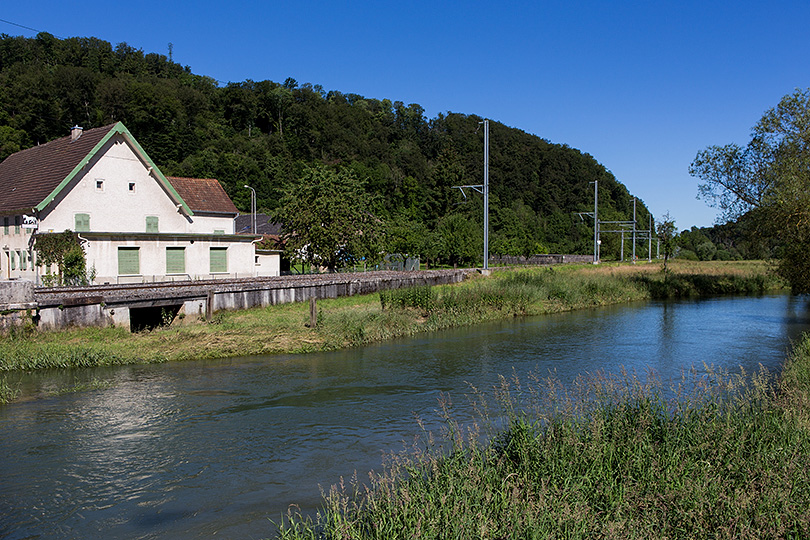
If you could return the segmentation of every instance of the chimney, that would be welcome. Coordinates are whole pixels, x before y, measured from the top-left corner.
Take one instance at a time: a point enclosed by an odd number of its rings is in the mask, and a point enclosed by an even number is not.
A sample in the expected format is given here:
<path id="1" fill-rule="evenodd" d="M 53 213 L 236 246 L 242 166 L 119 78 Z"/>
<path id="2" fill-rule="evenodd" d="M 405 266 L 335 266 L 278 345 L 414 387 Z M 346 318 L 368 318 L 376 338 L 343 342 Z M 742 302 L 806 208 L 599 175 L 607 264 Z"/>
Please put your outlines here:
<path id="1" fill-rule="evenodd" d="M 71 142 L 72 142 L 80 138 L 81 134 L 82 134 L 83 128 L 77 125 L 76 125 L 72 127 L 70 131 L 71 135 Z"/>

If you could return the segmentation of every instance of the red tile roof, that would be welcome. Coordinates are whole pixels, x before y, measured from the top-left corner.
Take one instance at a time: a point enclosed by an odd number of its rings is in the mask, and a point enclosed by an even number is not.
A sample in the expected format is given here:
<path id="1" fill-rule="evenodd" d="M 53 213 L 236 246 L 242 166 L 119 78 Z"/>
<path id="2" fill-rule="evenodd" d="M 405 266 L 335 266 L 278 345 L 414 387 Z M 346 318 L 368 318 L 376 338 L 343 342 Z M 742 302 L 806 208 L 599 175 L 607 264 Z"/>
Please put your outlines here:
<path id="1" fill-rule="evenodd" d="M 203 179 L 172 177 L 167 177 L 167 179 L 193 212 L 223 213 L 237 215 L 238 210 L 220 184 L 217 179 Z"/>
<path id="2" fill-rule="evenodd" d="M 47 198 L 71 172 L 117 124 L 112 124 L 107 126 L 85 130 L 75 142 L 68 136 L 12 154 L 0 163 L 0 213 L 27 212 Z"/>

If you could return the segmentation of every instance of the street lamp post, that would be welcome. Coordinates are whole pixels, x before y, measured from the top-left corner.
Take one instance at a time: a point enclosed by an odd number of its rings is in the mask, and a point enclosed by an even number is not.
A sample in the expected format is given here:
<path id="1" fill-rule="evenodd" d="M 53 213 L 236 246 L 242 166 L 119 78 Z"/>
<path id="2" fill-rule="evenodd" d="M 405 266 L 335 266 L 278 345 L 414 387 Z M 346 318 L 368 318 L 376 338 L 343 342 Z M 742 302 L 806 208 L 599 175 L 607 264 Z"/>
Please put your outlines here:
<path id="1" fill-rule="evenodd" d="M 257 234 L 256 217 L 256 190 L 248 185 L 244 185 L 244 187 L 251 190 L 251 222 L 252 234 Z"/>

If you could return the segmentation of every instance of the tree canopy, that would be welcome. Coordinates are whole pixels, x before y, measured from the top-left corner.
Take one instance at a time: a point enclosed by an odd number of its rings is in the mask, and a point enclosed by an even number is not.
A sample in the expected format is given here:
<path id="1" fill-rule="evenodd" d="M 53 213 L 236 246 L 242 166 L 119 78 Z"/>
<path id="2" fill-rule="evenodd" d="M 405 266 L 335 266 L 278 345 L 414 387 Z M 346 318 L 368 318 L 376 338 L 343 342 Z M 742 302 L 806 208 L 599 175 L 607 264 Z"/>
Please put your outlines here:
<path id="1" fill-rule="evenodd" d="M 122 120 L 163 172 L 169 175 L 217 178 L 240 210 L 250 209 L 250 192 L 243 187 L 246 183 L 256 188 L 258 210 L 274 214 L 306 172 L 324 166 L 337 173 L 351 172 L 366 194 L 381 201 L 374 214 L 383 222 L 400 228 L 405 224 L 434 235 L 451 216 L 461 216 L 476 230 L 482 229 L 482 208 L 475 196 L 465 202 L 451 186 L 481 183 L 483 176 L 483 139 L 478 116 L 450 112 L 428 119 L 421 105 L 342 92 L 288 78 L 282 82 L 249 80 L 222 85 L 156 53 L 145 53 L 122 42 L 116 45 L 94 38 L 58 39 L 44 32 L 31 39 L 0 34 L 0 159 L 17 150 L 66 135 L 71 126 L 95 127 Z M 490 206 L 492 247 L 502 253 L 518 255 L 539 252 L 587 253 L 591 250 L 592 228 L 573 213 L 591 208 L 593 199 L 588 182 L 599 181 L 599 214 L 614 219 L 632 220 L 633 196 L 608 170 L 589 154 L 492 121 L 490 125 Z M 447 263 L 455 256 L 442 250 L 447 245 L 434 236 L 429 242 L 409 243 L 416 255 Z M 618 256 L 619 243 L 605 238 L 603 256 Z M 637 222 L 647 224 L 649 211 L 639 203 Z M 401 244 L 403 234 L 390 234 L 386 237 Z M 284 222 L 292 216 L 278 215 Z"/>
<path id="2" fill-rule="evenodd" d="M 39 263 L 48 268 L 55 264 L 57 268 L 57 275 L 53 276 L 49 270 L 46 276 L 46 283 L 50 282 L 56 285 L 84 285 L 93 280 L 87 274 L 85 254 L 77 233 L 69 230 L 59 233 L 36 234 L 36 246 Z"/>
<path id="3" fill-rule="evenodd" d="M 289 259 L 317 267 L 321 266 L 331 271 L 363 261 L 376 262 L 382 255 L 382 222 L 374 215 L 375 201 L 363 188 L 352 172 L 347 170 L 332 170 L 322 166 L 306 169 L 282 198 L 275 217 L 285 222 L 284 245 Z"/>
<path id="4" fill-rule="evenodd" d="M 776 243 L 776 254 L 780 259 L 779 272 L 789 280 L 794 293 L 810 292 L 810 260 L 807 256 L 806 247 L 810 241 L 810 90 L 797 89 L 791 94 L 784 96 L 776 106 L 767 110 L 752 130 L 751 139 L 744 149 L 736 145 L 712 146 L 698 153 L 690 168 L 690 173 L 701 179 L 700 194 L 712 204 L 719 206 L 727 217 L 743 217 L 754 223 L 758 232 Z"/>

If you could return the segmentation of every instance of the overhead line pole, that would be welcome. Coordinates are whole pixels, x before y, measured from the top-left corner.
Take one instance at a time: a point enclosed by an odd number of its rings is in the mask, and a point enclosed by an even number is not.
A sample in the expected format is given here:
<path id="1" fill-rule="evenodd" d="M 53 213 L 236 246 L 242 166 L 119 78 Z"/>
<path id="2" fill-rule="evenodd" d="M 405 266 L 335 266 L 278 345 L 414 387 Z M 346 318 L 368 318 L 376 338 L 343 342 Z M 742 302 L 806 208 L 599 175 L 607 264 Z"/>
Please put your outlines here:
<path id="1" fill-rule="evenodd" d="M 633 241 L 632 239 L 633 244 L 632 263 L 635 264 L 636 262 L 636 231 L 637 227 L 636 216 L 636 199 L 634 196 L 633 215 Z"/>
<path id="2" fill-rule="evenodd" d="M 594 187 L 594 255 L 593 264 L 599 264 L 599 237 L 598 204 L 598 181 L 593 181 Z"/>
<path id="3" fill-rule="evenodd" d="M 455 189 L 459 189 L 466 200 L 466 194 L 463 189 L 468 188 L 480 193 L 484 196 L 484 229 L 483 272 L 488 272 L 489 234 L 489 120 L 486 119 L 478 123 L 484 125 L 484 183 L 477 185 L 467 185 L 451 186 Z"/>
<path id="4" fill-rule="evenodd" d="M 484 183 L 483 191 L 484 199 L 484 254 L 483 267 L 484 271 L 488 271 L 489 230 L 489 214 L 488 210 L 489 202 L 489 120 L 485 118 L 484 122 Z"/>

